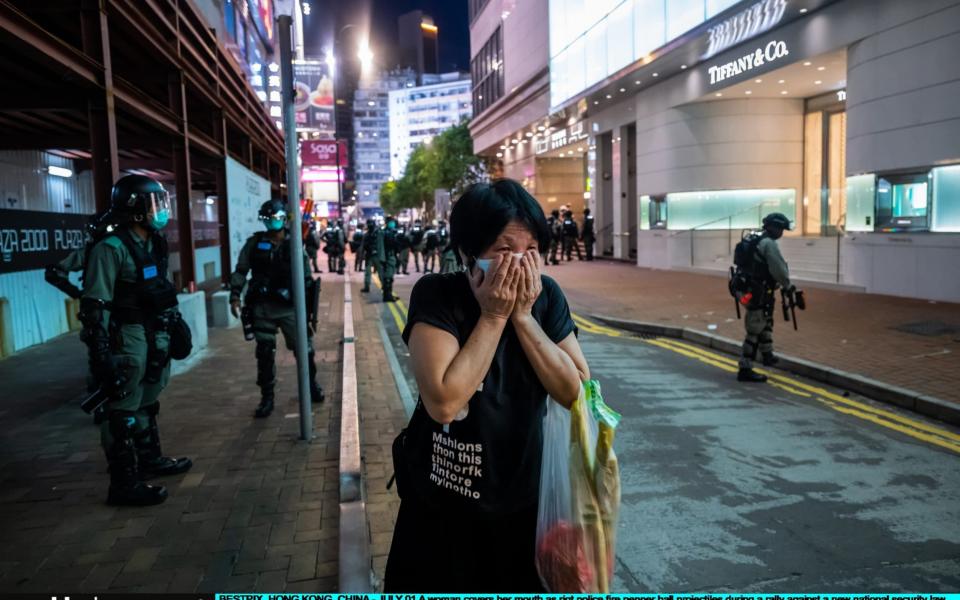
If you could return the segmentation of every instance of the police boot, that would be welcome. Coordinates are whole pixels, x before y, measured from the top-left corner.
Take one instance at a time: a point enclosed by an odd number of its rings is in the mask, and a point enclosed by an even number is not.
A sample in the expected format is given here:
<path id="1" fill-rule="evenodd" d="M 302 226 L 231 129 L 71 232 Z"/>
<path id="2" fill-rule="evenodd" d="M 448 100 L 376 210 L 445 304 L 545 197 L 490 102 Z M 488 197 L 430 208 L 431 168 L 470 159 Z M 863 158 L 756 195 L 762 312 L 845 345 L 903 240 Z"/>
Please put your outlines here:
<path id="1" fill-rule="evenodd" d="M 315 362 L 315 353 L 312 349 L 308 354 L 308 368 L 310 384 L 311 403 L 320 403 L 324 401 L 325 397 L 322 387 L 316 382 L 317 370 Z"/>
<path id="2" fill-rule="evenodd" d="M 160 442 L 157 416 L 159 412 L 159 404 L 155 403 L 144 408 L 149 420 L 148 428 L 136 436 L 135 443 L 137 452 L 140 477 L 144 480 L 155 477 L 179 474 L 188 471 L 192 466 L 192 460 L 186 457 L 174 458 L 163 455 Z"/>
<path id="3" fill-rule="evenodd" d="M 771 352 L 767 353 L 762 353 L 762 364 L 765 366 L 773 366 L 777 365 L 780 361 L 778 357 Z"/>
<path id="4" fill-rule="evenodd" d="M 257 384 L 261 390 L 261 400 L 254 414 L 255 418 L 266 418 L 272 413 L 274 406 L 274 391 L 276 380 L 274 359 L 275 353 L 275 342 L 258 341 L 256 347 L 257 369 Z"/>
<path id="5" fill-rule="evenodd" d="M 384 281 L 383 288 L 383 302 L 394 302 L 398 299 L 392 293 L 393 279 L 389 279 Z"/>
<path id="6" fill-rule="evenodd" d="M 140 480 L 137 454 L 134 441 L 134 431 L 135 417 L 129 411 L 111 411 L 108 424 L 113 440 L 112 444 L 106 452 L 110 474 L 110 484 L 108 493 L 107 504 L 114 505 L 145 506 L 163 503 L 167 497 L 166 487 L 149 485 Z"/>
<path id="7" fill-rule="evenodd" d="M 737 379 L 740 382 L 745 382 L 762 383 L 768 381 L 766 376 L 756 372 L 750 368 L 740 368 L 738 372 Z"/>

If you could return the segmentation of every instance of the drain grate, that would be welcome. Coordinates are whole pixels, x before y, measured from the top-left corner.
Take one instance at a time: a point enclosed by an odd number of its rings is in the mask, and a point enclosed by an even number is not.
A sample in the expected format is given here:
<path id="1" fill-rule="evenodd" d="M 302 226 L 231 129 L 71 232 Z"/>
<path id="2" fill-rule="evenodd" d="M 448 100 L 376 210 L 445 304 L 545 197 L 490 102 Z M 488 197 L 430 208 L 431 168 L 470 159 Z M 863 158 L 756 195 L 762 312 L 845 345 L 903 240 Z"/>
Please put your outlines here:
<path id="1" fill-rule="evenodd" d="M 928 337 L 934 337 L 960 334 L 960 325 L 953 324 L 933 320 L 935 321 L 923 321 L 901 324 L 893 327 L 893 329 L 910 334 Z"/>

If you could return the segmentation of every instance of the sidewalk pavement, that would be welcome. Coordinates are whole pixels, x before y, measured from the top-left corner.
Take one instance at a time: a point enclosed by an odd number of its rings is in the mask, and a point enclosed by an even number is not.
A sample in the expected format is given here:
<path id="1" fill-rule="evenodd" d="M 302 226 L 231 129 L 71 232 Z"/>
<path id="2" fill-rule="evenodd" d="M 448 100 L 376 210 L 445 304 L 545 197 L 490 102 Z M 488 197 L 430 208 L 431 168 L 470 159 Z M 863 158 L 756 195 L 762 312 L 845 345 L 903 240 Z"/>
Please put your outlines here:
<path id="1" fill-rule="evenodd" d="M 960 305 L 877 295 L 809 288 L 805 290 L 808 307 L 807 311 L 797 311 L 799 332 L 783 321 L 778 301 L 773 340 L 777 351 L 936 397 L 951 402 L 960 403 Z M 573 310 L 585 314 L 599 314 L 626 319 L 691 328 L 738 340 L 744 337 L 743 322 L 737 320 L 725 277 L 675 271 L 659 271 L 606 260 L 597 260 L 590 263 L 580 261 L 547 267 L 545 272 L 558 281 L 566 294 Z"/>
<path id="2" fill-rule="evenodd" d="M 343 292 L 341 279 L 325 274 L 321 302 L 321 331 L 315 339 L 320 380 L 328 400 L 313 409 L 315 438 L 310 445 L 300 441 L 294 358 L 278 340 L 278 407 L 268 420 L 251 418 L 258 401 L 253 343 L 244 342 L 239 329 L 210 329 L 210 344 L 203 359 L 190 370 L 173 378 L 161 401 L 160 422 L 165 452 L 173 456 L 191 456 L 195 466 L 187 474 L 158 480 L 168 487 L 170 498 L 159 507 L 119 508 L 104 505 L 108 478 L 97 429 L 77 405 L 85 380 L 85 351 L 73 334 L 0 361 L 4 393 L 0 420 L 0 593 L 65 591 L 118 592 L 336 591 L 338 564 L 338 472 L 340 375 Z M 364 419 L 366 439 L 388 444 L 386 431 L 389 397 L 376 383 L 384 364 L 367 345 L 380 340 L 363 328 L 361 344 L 362 405 L 384 403 Z M 382 538 L 390 520 L 388 496 L 375 488 L 370 496 Z M 367 455 L 371 483 L 385 474 L 382 443 Z"/>

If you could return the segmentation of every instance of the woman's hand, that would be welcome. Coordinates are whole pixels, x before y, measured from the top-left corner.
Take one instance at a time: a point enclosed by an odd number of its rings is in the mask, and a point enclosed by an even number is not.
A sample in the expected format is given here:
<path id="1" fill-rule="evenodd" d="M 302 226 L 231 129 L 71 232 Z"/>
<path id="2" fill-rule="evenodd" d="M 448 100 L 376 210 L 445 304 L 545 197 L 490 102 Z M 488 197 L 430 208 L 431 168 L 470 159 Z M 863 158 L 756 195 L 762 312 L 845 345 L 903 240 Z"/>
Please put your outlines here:
<path id="1" fill-rule="evenodd" d="M 542 283 L 540 271 L 540 253 L 536 250 L 530 250 L 525 253 L 520 262 L 521 275 L 517 291 L 517 299 L 511 316 L 514 320 L 526 318 L 532 315 L 532 308 L 542 291 Z"/>
<path id="2" fill-rule="evenodd" d="M 489 273 L 485 273 L 479 268 L 468 274 L 469 281 L 474 294 L 481 308 L 481 315 L 504 320 L 510 318 L 516 303 L 518 285 L 523 273 L 522 269 L 515 259 L 509 255 L 500 254 L 492 261 Z"/>

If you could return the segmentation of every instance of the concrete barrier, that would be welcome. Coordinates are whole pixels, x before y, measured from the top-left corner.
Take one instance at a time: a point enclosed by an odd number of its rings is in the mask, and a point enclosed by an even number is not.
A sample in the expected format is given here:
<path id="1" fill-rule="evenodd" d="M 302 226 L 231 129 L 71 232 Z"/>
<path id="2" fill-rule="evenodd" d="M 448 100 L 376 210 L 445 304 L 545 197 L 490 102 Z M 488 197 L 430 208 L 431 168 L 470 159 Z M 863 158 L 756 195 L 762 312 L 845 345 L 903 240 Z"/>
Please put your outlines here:
<path id="1" fill-rule="evenodd" d="M 207 316 L 205 294 L 201 291 L 185 294 L 178 294 L 178 309 L 191 330 L 193 346 L 191 354 L 186 360 L 190 359 L 208 345 Z"/>
<path id="2" fill-rule="evenodd" d="M 227 328 L 237 326 L 240 321 L 231 314 L 229 301 L 230 295 L 230 291 L 222 290 L 212 294 L 207 300 L 209 305 L 210 323 L 212 327 L 218 327 Z"/>
<path id="3" fill-rule="evenodd" d="M 803 359 L 779 354 L 780 362 L 776 368 L 847 390 L 871 399 L 905 408 L 928 417 L 955 425 L 960 425 L 960 406 L 952 403 L 911 390 L 877 381 L 855 373 L 850 373 Z M 742 342 L 702 331 L 618 318 L 605 315 L 592 314 L 590 317 L 607 325 L 639 334 L 682 339 L 735 356 L 740 356 Z"/>

